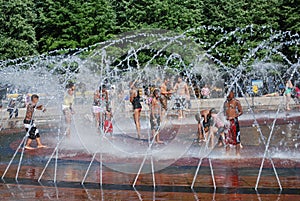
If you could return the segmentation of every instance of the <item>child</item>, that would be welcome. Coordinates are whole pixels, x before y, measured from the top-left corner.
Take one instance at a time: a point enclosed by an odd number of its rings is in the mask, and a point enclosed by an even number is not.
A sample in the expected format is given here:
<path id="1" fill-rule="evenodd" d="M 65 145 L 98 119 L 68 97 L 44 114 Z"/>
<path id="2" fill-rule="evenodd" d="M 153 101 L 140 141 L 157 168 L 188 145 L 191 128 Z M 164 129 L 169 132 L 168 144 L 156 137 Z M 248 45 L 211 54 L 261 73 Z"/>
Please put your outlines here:
<path id="1" fill-rule="evenodd" d="M 45 113 L 46 109 L 41 105 L 37 106 L 37 104 L 39 100 L 39 96 L 35 94 L 34 93 L 31 97 L 31 103 L 28 104 L 24 121 L 25 130 L 26 130 L 28 137 L 27 144 L 26 142 L 25 148 L 29 150 L 35 149 L 31 146 L 32 139 L 33 140 L 35 139 L 37 143 L 37 147 L 40 148 L 47 147 L 43 145 L 40 140 L 40 135 L 38 129 L 37 130 L 33 117 L 35 109 L 44 111 Z"/>
<path id="2" fill-rule="evenodd" d="M 7 110 L 9 113 L 9 118 L 10 120 L 13 116 L 13 113 L 15 113 L 15 118 L 19 117 L 18 116 L 17 100 L 13 98 L 11 99 L 10 99 Z"/>
<path id="3" fill-rule="evenodd" d="M 155 89 L 153 92 L 153 98 L 151 102 L 151 106 L 150 121 L 151 128 L 153 137 L 155 137 L 155 142 L 159 144 L 163 144 L 164 142 L 160 140 L 160 131 L 161 113 L 161 109 L 160 94 L 158 89 Z"/>
<path id="4" fill-rule="evenodd" d="M 212 131 L 218 139 L 219 142 L 218 145 L 220 148 L 223 144 L 224 147 L 226 145 L 225 136 L 225 130 L 226 126 L 224 122 L 225 121 L 222 121 L 220 117 L 214 107 L 210 111 L 213 122 L 214 122 L 212 127 Z M 211 143 L 214 144 L 214 142 Z"/>
<path id="5" fill-rule="evenodd" d="M 112 118 L 112 113 L 110 108 L 108 108 L 105 113 L 104 128 L 103 127 L 104 133 L 110 133 L 112 136 L 113 131 Z"/>
<path id="6" fill-rule="evenodd" d="M 72 83 L 68 83 L 66 87 L 67 88 L 67 92 L 64 94 L 64 98 L 62 106 L 63 112 L 65 119 L 66 125 L 66 129 L 65 134 L 66 132 L 67 137 L 70 137 L 71 133 L 70 129 L 72 120 L 72 116 L 75 112 L 74 113 L 73 107 L 75 96 L 74 98 L 75 85 Z"/>

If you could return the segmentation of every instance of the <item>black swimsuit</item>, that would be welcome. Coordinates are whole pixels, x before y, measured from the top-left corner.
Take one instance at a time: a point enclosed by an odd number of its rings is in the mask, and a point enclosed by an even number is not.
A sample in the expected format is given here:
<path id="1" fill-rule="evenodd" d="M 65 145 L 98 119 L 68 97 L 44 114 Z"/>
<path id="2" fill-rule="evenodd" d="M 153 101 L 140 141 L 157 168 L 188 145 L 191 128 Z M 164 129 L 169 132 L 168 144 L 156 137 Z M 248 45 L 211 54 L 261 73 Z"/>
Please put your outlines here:
<path id="1" fill-rule="evenodd" d="M 137 89 L 137 96 L 133 98 L 132 104 L 133 106 L 134 111 L 136 109 L 141 109 L 142 107 L 141 102 L 140 104 L 140 99 L 139 92 Z"/>

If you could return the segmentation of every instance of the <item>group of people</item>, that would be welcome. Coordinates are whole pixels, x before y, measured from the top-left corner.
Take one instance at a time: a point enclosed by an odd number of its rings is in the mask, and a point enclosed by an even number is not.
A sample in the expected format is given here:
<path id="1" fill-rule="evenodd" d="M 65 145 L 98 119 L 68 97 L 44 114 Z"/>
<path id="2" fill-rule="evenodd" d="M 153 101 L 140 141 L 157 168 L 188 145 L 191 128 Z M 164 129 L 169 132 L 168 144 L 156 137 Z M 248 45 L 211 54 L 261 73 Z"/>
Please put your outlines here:
<path id="1" fill-rule="evenodd" d="M 185 117 L 184 111 L 190 101 L 190 96 L 188 86 L 181 76 L 179 76 L 176 83 L 173 88 L 170 85 L 170 79 L 167 77 L 165 78 L 159 88 L 155 88 L 152 92 L 147 102 L 149 106 L 150 110 L 150 122 L 152 134 L 154 139 L 156 143 L 164 143 L 160 139 L 160 135 L 159 130 L 160 132 L 161 123 L 168 110 L 169 106 L 168 105 L 168 101 L 174 93 L 175 95 L 175 100 L 174 109 L 178 109 L 178 119 L 181 119 Z M 142 106 L 141 101 L 142 103 L 140 92 L 137 85 L 137 81 L 132 81 L 134 82 L 130 82 L 130 101 L 132 105 L 133 109 L 133 117 L 136 127 L 137 132 L 137 136 L 140 140 L 141 136 L 140 115 L 141 114 Z"/>
<path id="2" fill-rule="evenodd" d="M 40 139 L 40 135 L 35 123 L 34 122 L 34 115 L 36 111 L 37 110 L 41 110 L 45 113 L 46 109 L 43 105 L 39 104 L 38 105 L 39 100 L 39 96 L 36 94 L 32 94 L 30 99 L 31 101 L 27 104 L 26 109 L 25 117 L 23 121 L 26 132 L 26 134 L 28 138 L 25 145 L 25 149 L 31 150 L 36 148 L 31 146 L 32 140 L 36 140 L 37 144 L 37 148 L 43 148 L 47 146 L 43 145 Z M 65 131 L 65 135 L 69 137 L 70 135 L 70 130 L 72 119 L 72 115 L 75 113 L 73 108 L 74 100 L 74 95 L 75 87 L 74 83 L 68 83 L 66 87 L 66 92 L 65 92 L 63 101 L 62 105 L 62 109 L 65 119 L 66 127 Z"/>
<path id="3" fill-rule="evenodd" d="M 198 138 L 199 142 L 209 139 L 213 145 L 216 136 L 219 140 L 219 146 L 232 144 L 238 147 L 242 147 L 240 139 L 240 131 L 238 117 L 243 114 L 242 108 L 240 102 L 234 98 L 234 92 L 230 91 L 223 106 L 224 110 L 221 114 L 224 114 L 225 120 L 221 119 L 219 113 L 213 108 L 200 111 L 196 116 L 198 124 Z M 150 113 L 150 124 L 153 137 L 156 143 L 164 143 L 160 138 L 161 121 L 162 123 L 170 108 L 167 102 L 173 98 L 173 109 L 178 110 L 178 119 L 185 118 L 185 110 L 189 107 L 190 101 L 189 89 L 187 83 L 184 81 L 182 76 L 178 76 L 175 84 L 171 86 L 169 77 L 165 77 L 160 86 L 152 90 L 148 100 L 145 102 L 149 105 Z M 108 90 L 105 85 L 101 85 L 94 93 L 93 98 L 92 112 L 95 120 L 96 127 L 103 130 L 106 133 L 113 133 L 112 116 L 112 110 Z M 41 105 L 37 105 L 40 97 L 36 94 L 32 94 L 30 103 L 26 104 L 26 113 L 24 123 L 28 138 L 25 148 L 32 149 L 31 144 L 32 140 L 36 139 L 38 147 L 44 147 L 40 140 L 39 132 L 34 123 L 33 116 L 35 110 L 47 110 Z M 133 110 L 133 117 L 136 129 L 138 139 L 141 139 L 141 128 L 140 119 L 143 99 L 136 80 L 129 84 L 130 89 L 129 94 L 130 96 L 129 101 L 131 102 Z M 70 136 L 70 130 L 72 119 L 72 115 L 75 113 L 73 108 L 75 87 L 74 83 L 67 84 L 62 106 L 62 110 L 65 118 L 66 127 L 65 132 L 66 136 Z M 290 111 L 290 101 L 294 92 L 300 100 L 300 89 L 293 86 L 291 79 L 286 82 L 285 94 L 286 98 L 286 109 Z M 16 101 L 11 101 L 8 106 L 9 118 L 12 118 L 13 114 L 17 117 L 19 112 L 16 108 Z M 210 94 L 207 84 L 202 91 L 203 98 L 209 98 Z"/>
<path id="4" fill-rule="evenodd" d="M 200 111 L 200 114 L 196 114 L 195 118 L 198 122 L 198 141 L 200 142 L 208 140 L 210 140 L 213 147 L 215 143 L 214 140 L 216 137 L 218 140 L 218 146 L 223 146 L 230 147 L 227 145 L 236 145 L 236 148 L 242 148 L 240 136 L 240 129 L 238 117 L 242 115 L 243 113 L 242 107 L 240 101 L 234 98 L 234 92 L 230 91 L 227 97 L 227 99 L 224 103 L 223 109 L 224 109 L 223 113 L 225 118 L 225 120 L 222 119 L 218 113 L 215 108 L 209 110 L 207 109 Z"/>
<path id="5" fill-rule="evenodd" d="M 174 108 L 178 110 L 178 119 L 186 118 L 184 112 L 190 97 L 187 83 L 183 81 L 183 77 L 179 76 L 174 86 L 170 86 L 170 78 L 165 78 L 161 84 L 160 87 L 153 90 L 147 102 L 150 109 L 150 122 L 152 134 L 155 142 L 158 143 L 164 143 L 160 138 L 161 123 L 167 114 L 169 108 L 168 103 L 172 96 L 174 96 Z M 229 127 L 228 125 L 219 119 L 215 109 L 201 111 L 197 118 L 198 124 L 198 130 L 199 140 L 207 139 L 208 133 L 212 132 L 220 136 L 220 143 L 229 144 L 240 144 L 240 138 L 238 118 L 242 113 L 242 109 L 238 100 L 234 98 L 233 92 L 230 92 L 228 96 L 227 100 L 224 104 L 224 113 L 230 123 Z M 113 133 L 112 118 L 112 110 L 110 106 L 110 100 L 108 91 L 105 85 L 101 85 L 94 93 L 92 110 L 97 128 L 102 129 L 106 133 Z M 33 149 L 30 145 L 32 140 L 36 138 L 39 147 L 45 147 L 40 141 L 39 133 L 34 123 L 33 114 L 35 110 L 47 110 L 41 105 L 37 105 L 39 99 L 38 95 L 34 94 L 31 97 L 31 101 L 27 106 L 26 116 L 24 120 L 24 124 L 29 138 L 26 145 L 26 149 Z M 138 138 L 141 139 L 141 128 L 140 119 L 142 108 L 142 99 L 139 89 L 137 85 L 137 81 L 134 81 L 129 84 L 130 89 L 129 93 L 130 97 L 129 100 L 131 102 L 133 109 L 133 117 L 135 124 Z M 74 102 L 74 95 L 75 87 L 74 83 L 68 83 L 66 89 L 63 101 L 62 108 L 65 119 L 66 127 L 65 132 L 66 136 L 70 136 L 70 130 L 72 119 L 72 115 L 75 113 L 73 108 Z"/>
<path id="6" fill-rule="evenodd" d="M 292 99 L 296 100 L 294 101 L 299 104 L 300 100 L 300 89 L 298 85 L 294 86 L 291 80 L 288 80 L 286 83 L 285 90 L 284 94 L 286 98 L 286 109 L 287 111 L 291 110 L 290 103 Z"/>

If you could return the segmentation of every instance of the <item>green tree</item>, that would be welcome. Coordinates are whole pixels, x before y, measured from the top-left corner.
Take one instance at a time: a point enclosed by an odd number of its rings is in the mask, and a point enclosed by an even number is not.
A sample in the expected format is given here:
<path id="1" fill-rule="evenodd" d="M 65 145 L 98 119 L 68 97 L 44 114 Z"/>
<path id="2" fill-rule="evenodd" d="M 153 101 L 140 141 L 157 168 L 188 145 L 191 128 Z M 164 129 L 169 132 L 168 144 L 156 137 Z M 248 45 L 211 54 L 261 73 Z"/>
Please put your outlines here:
<path id="1" fill-rule="evenodd" d="M 0 3 L 0 56 L 0 60 L 8 59 L 9 58 L 11 59 L 24 56 L 32 55 L 37 53 L 36 49 L 37 45 L 36 35 L 34 27 L 36 16 L 34 10 L 34 4 L 32 0 L 1 0 Z"/>
<path id="2" fill-rule="evenodd" d="M 180 0 L 138 0 L 140 1 L 132 0 L 113 0 L 112 3 L 116 11 L 117 16 L 117 20 L 120 32 L 145 28 L 156 28 L 163 29 L 180 31 L 188 29 L 192 27 L 200 26 L 203 20 L 202 9 L 203 5 L 201 1 L 193 0 L 188 0 L 184 1 Z"/>
<path id="3" fill-rule="evenodd" d="M 115 12 L 111 6 L 109 1 L 105 0 L 88 0 L 90 1 L 82 0 L 48 0 L 44 1 L 40 1 L 36 3 L 40 19 L 37 25 L 37 38 L 39 42 L 39 51 L 43 52 L 60 48 L 70 48 L 83 47 L 94 44 L 94 43 L 106 40 L 112 36 L 110 35 L 114 32 L 116 20 Z"/>

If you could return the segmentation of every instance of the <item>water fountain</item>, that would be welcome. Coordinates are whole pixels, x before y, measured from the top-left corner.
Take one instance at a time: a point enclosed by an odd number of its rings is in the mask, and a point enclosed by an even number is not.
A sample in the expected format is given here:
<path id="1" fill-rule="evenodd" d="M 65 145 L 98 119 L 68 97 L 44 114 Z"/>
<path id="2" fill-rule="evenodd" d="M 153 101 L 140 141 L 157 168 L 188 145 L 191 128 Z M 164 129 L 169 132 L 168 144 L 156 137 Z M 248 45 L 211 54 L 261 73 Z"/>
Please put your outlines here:
<path id="1" fill-rule="evenodd" d="M 173 117 L 177 114 L 172 108 L 172 99 L 164 122 L 159 130 L 166 136 L 164 145 L 155 145 L 150 131 L 148 98 L 143 98 L 143 111 L 141 119 L 142 129 L 142 140 L 137 140 L 132 116 L 130 111 L 131 107 L 128 101 L 128 83 L 133 80 L 137 80 L 141 91 L 144 95 L 153 83 L 157 87 L 165 76 L 175 77 L 180 74 L 185 76 L 189 85 L 201 85 L 197 77 L 201 76 L 211 87 L 220 89 L 222 84 L 229 90 L 234 89 L 240 96 L 241 101 L 248 110 L 240 119 L 257 131 L 257 146 L 263 148 L 263 152 L 257 152 L 258 158 L 262 160 L 254 189 L 258 189 L 261 175 L 266 159 L 270 161 L 280 189 L 285 188 L 281 184 L 273 159 L 288 157 L 281 153 L 286 139 L 289 144 L 284 152 L 292 156 L 292 160 L 299 161 L 299 152 L 297 148 L 300 140 L 298 123 L 299 115 L 292 113 L 283 116 L 284 104 L 284 96 L 269 97 L 268 101 L 259 97 L 251 99 L 245 85 L 250 85 L 251 81 L 265 78 L 272 75 L 277 82 L 273 86 L 278 86 L 287 79 L 293 80 L 298 79 L 300 61 L 295 54 L 297 62 L 293 63 L 280 50 L 284 47 L 299 47 L 300 35 L 288 32 L 272 31 L 270 36 L 254 48 L 249 50 L 234 68 L 225 64 L 214 55 L 219 54 L 219 48 L 234 37 L 236 43 L 243 43 L 244 39 L 239 37 L 240 33 L 255 33 L 254 27 L 250 25 L 242 29 L 238 28 L 234 31 L 228 32 L 219 27 L 201 27 L 185 31 L 181 34 L 160 30 L 147 30 L 124 34 L 116 39 L 96 44 L 86 48 L 71 50 L 58 50 L 41 55 L 10 60 L 0 62 L 0 76 L 1 84 L 13 85 L 23 91 L 41 94 L 41 102 L 50 108 L 48 119 L 45 113 L 36 118 L 49 123 L 48 129 L 56 133 L 46 138 L 52 148 L 50 154 L 46 153 L 48 159 L 43 170 L 38 177 L 38 181 L 42 182 L 49 164 L 54 157 L 55 162 L 53 182 L 64 178 L 57 178 L 58 160 L 65 157 L 73 158 L 79 153 L 92 158 L 80 183 L 84 186 L 86 182 L 90 183 L 95 181 L 91 172 L 91 168 L 99 154 L 99 180 L 101 187 L 103 182 L 102 167 L 105 166 L 115 171 L 136 174 L 135 178 L 130 184 L 136 189 L 141 174 L 151 173 L 154 190 L 157 184 L 155 173 L 169 166 L 183 157 L 194 157 L 199 159 L 191 186 L 193 190 L 203 160 L 208 159 L 214 190 L 217 188 L 212 160 L 226 158 L 239 158 L 235 156 L 228 156 L 216 151 L 216 143 L 210 146 L 209 140 L 199 146 L 195 146 L 195 126 L 194 114 L 205 108 L 216 107 L 220 112 L 226 96 L 226 91 L 222 91 L 218 97 L 209 101 L 197 99 L 196 88 L 191 87 L 192 108 L 187 113 L 187 119 L 179 120 Z M 91 110 L 92 92 L 103 83 L 110 87 L 110 94 L 113 111 L 114 138 L 110 137 L 94 126 Z M 77 83 L 84 83 L 87 90 L 77 94 L 76 113 L 73 117 L 72 137 L 66 140 L 63 128 L 62 113 L 60 107 L 64 86 L 71 80 Z M 213 44 L 203 41 L 195 36 L 197 31 L 218 31 L 223 34 L 219 41 Z M 15 178 L 17 180 L 22 161 L 25 135 L 2 176 L 3 180 L 20 148 L 22 148 L 21 156 Z M 289 134 L 283 134 L 281 141 L 272 143 L 275 134 L 283 130 L 280 126 L 289 128 Z M 282 58 L 282 64 L 273 62 L 272 57 L 276 55 Z M 6 131 L 6 118 L 1 118 L 1 128 Z M 259 58 L 260 50 L 269 52 L 263 59 Z M 269 128 L 265 128 L 266 121 L 270 122 Z M 268 27 L 262 27 L 260 31 L 266 31 Z M 270 106 L 274 112 L 268 112 Z M 200 47 L 207 47 L 205 51 Z M 257 114 L 261 107 L 262 112 Z M 225 84 L 223 78 L 227 78 Z"/>

